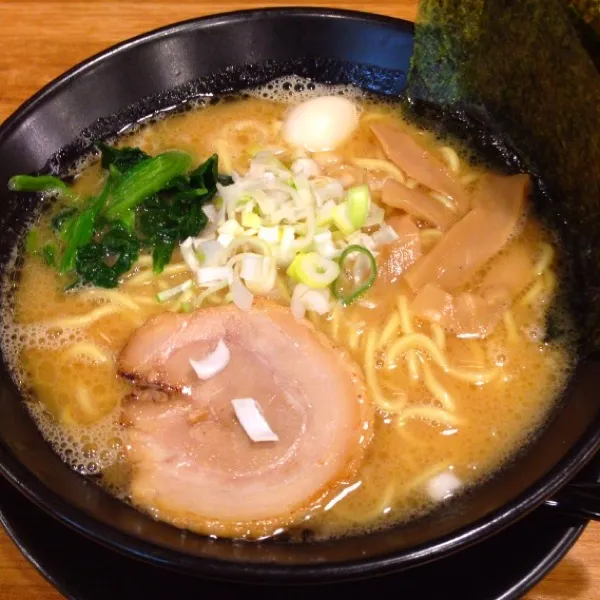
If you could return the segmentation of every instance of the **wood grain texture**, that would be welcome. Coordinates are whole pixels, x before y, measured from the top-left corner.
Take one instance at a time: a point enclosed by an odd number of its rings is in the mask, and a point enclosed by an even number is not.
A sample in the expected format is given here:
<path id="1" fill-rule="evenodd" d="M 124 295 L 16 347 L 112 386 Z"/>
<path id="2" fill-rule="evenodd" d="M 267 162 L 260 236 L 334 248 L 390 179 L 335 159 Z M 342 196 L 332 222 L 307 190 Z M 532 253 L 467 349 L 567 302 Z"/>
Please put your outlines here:
<path id="1" fill-rule="evenodd" d="M 0 0 L 0 122 L 7 118 L 23 102 L 44 85 L 80 61 L 122 40 L 177 21 L 232 10 L 288 5 L 305 6 L 325 6 L 358 10 L 414 20 L 419 0 L 320 2 L 305 0 L 298 2 L 277 2 L 273 0 L 204 1 L 200 0 L 154 1 L 90 0 L 85 1 L 65 0 L 60 1 Z M 600 525 L 592 524 L 568 555 L 525 599 L 531 600 L 599 600 L 600 594 Z M 0 530 L 0 600 L 29 600 L 36 598 L 55 600 L 62 598 L 35 570 L 19 552 L 4 532 Z M 498 569 L 502 570 L 502 557 L 498 556 Z"/>

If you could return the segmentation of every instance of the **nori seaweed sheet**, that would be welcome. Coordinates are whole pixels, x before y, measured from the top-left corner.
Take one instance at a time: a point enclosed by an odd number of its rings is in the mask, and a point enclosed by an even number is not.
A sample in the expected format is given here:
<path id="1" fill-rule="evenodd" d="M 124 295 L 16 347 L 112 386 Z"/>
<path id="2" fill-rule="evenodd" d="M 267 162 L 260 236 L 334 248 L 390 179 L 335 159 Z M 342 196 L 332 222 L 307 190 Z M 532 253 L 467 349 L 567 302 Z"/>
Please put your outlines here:
<path id="1" fill-rule="evenodd" d="M 571 8 L 562 0 L 422 0 L 415 32 L 415 46 L 407 90 L 408 114 L 422 125 L 435 127 L 440 134 L 458 136 L 473 153 L 491 166 L 510 172 L 527 171 L 532 173 L 536 182 L 534 205 L 540 218 L 558 234 L 568 255 L 569 273 L 576 285 L 577 293 L 572 295 L 571 304 L 579 322 L 583 353 L 600 350 L 600 75 L 583 42 Z"/>
<path id="2" fill-rule="evenodd" d="M 581 20 L 592 28 L 595 32 L 600 33 L 600 2 L 597 0 L 567 0 L 570 7 L 574 12 L 577 18 Z"/>

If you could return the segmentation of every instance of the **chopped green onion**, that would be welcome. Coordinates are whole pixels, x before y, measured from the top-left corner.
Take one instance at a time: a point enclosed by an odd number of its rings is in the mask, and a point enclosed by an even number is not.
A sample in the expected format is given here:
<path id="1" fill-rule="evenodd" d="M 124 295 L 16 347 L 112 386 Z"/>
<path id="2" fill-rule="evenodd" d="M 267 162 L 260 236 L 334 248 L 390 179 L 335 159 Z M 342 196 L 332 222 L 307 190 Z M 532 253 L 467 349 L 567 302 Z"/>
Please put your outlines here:
<path id="1" fill-rule="evenodd" d="M 336 204 L 334 200 L 331 199 L 326 201 L 318 212 L 316 222 L 317 227 L 328 227 L 332 224 L 333 220 L 333 213 L 336 207 Z"/>
<path id="2" fill-rule="evenodd" d="M 349 204 L 345 202 L 334 208 L 332 215 L 333 224 L 345 235 L 349 235 L 355 231 L 356 229 L 352 223 L 349 212 Z"/>
<path id="3" fill-rule="evenodd" d="M 349 219 L 355 229 L 359 229 L 364 226 L 369 213 L 371 201 L 369 188 L 367 184 L 359 186 L 353 187 L 349 189 L 346 195 L 346 201 L 348 204 L 348 209 Z"/>
<path id="4" fill-rule="evenodd" d="M 258 231 L 258 238 L 266 242 L 271 244 L 275 244 L 279 242 L 280 238 L 280 226 L 267 227 L 261 226 Z"/>
<path id="5" fill-rule="evenodd" d="M 298 254 L 291 264 L 287 271 L 289 276 L 314 289 L 322 289 L 326 288 L 334 281 L 338 278 L 340 271 L 338 264 L 334 261 L 323 257 L 316 252 L 308 252 L 310 253 Z"/>
<path id="6" fill-rule="evenodd" d="M 249 290 L 253 293 L 260 294 L 264 294 L 272 290 L 276 283 L 277 267 L 275 260 L 272 256 L 268 256 L 247 252 L 235 256 L 241 256 L 241 266 L 239 275 L 244 281 Z"/>
<path id="7" fill-rule="evenodd" d="M 286 225 L 282 227 L 282 230 L 280 244 L 280 252 L 283 256 L 287 256 L 290 252 L 295 239 L 295 230 L 292 226 Z"/>
<path id="8" fill-rule="evenodd" d="M 241 219 L 243 227 L 250 228 L 260 228 L 261 224 L 260 216 L 252 212 L 243 212 Z"/>
<path id="9" fill-rule="evenodd" d="M 288 267 L 286 271 L 286 275 L 292 279 L 298 281 L 299 279 L 296 273 L 296 268 L 300 259 L 300 257 L 304 255 L 304 253 L 300 252 L 296 254 L 296 255 Z"/>
<path id="10" fill-rule="evenodd" d="M 217 228 L 218 233 L 224 235 L 234 237 L 244 234 L 244 231 L 236 219 L 229 219 Z"/>
<path id="11" fill-rule="evenodd" d="M 371 202 L 369 188 L 367 185 L 361 185 L 349 189 L 346 195 L 345 201 L 334 207 L 331 216 L 334 225 L 345 235 L 349 235 L 356 231 L 365 225 L 369 213 Z"/>
<path id="12" fill-rule="evenodd" d="M 158 293 L 157 298 L 158 302 L 164 302 L 185 291 L 191 288 L 193 284 L 193 280 L 189 279 L 178 285 Z"/>
<path id="13" fill-rule="evenodd" d="M 355 245 L 350 245 L 342 253 L 339 260 L 340 274 L 337 279 L 333 282 L 332 291 L 334 295 L 344 306 L 348 306 L 364 294 L 367 290 L 371 288 L 375 280 L 377 272 L 377 268 L 375 259 L 369 250 L 363 246 Z M 365 277 L 360 277 L 358 281 L 352 281 L 355 279 L 354 268 L 351 272 L 350 266 L 347 263 L 354 260 L 352 255 L 356 253 L 365 257 L 368 262 L 368 275 Z"/>
<path id="14" fill-rule="evenodd" d="M 370 227 L 383 224 L 385 219 L 385 210 L 375 202 L 371 202 L 369 213 L 363 227 Z"/>
<path id="15" fill-rule="evenodd" d="M 333 241 L 333 237 L 331 231 L 326 231 L 315 234 L 314 239 L 314 243 L 315 249 L 318 253 L 326 258 L 331 259 L 335 258 L 341 253 L 336 247 Z"/>

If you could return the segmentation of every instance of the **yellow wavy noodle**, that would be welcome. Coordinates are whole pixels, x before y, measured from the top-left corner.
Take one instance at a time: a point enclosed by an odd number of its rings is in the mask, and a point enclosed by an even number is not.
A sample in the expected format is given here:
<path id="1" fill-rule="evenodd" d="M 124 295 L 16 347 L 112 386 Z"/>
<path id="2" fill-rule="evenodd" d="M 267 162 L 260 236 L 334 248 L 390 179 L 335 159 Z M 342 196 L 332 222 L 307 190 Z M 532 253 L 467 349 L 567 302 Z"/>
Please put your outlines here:
<path id="1" fill-rule="evenodd" d="M 114 360 L 111 354 L 97 345 L 91 342 L 79 342 L 68 347 L 62 354 L 63 360 L 71 361 L 81 359 L 96 364 L 103 364 L 110 363 Z"/>
<path id="2" fill-rule="evenodd" d="M 125 307 L 135 311 L 139 311 L 140 307 L 133 297 L 116 290 L 93 288 L 79 293 L 83 299 L 99 299 Z"/>
<path id="3" fill-rule="evenodd" d="M 207 288 L 202 292 L 196 296 L 195 303 L 195 307 L 198 308 L 202 307 L 204 302 L 206 302 L 212 295 L 225 289 L 229 285 L 226 283 L 222 283 Z"/>
<path id="4" fill-rule="evenodd" d="M 351 322 L 348 329 L 347 342 L 349 349 L 355 353 L 360 350 L 361 344 L 363 337 L 363 331 L 364 323 L 359 323 Z"/>
<path id="5" fill-rule="evenodd" d="M 556 276 L 550 271 L 548 270 L 543 273 L 542 278 L 544 282 L 546 299 L 548 299 L 554 293 L 556 286 Z"/>
<path id="6" fill-rule="evenodd" d="M 368 158 L 356 158 L 351 161 L 355 165 L 370 171 L 380 171 L 388 175 L 401 183 L 405 183 L 406 178 L 403 172 L 395 165 L 389 161 L 385 160 Z"/>
<path id="7" fill-rule="evenodd" d="M 151 267 L 153 263 L 153 260 L 151 255 L 140 255 L 133 268 L 136 269 Z"/>
<path id="8" fill-rule="evenodd" d="M 448 146 L 445 146 L 440 149 L 440 153 L 444 161 L 450 169 L 453 172 L 457 174 L 461 171 L 461 164 L 458 155 L 455 150 Z"/>
<path id="9" fill-rule="evenodd" d="M 461 176 L 459 180 L 465 187 L 473 184 L 479 179 L 479 175 L 475 173 L 469 173 L 469 174 Z"/>
<path id="10" fill-rule="evenodd" d="M 424 420 L 436 424 L 442 424 L 459 425 L 464 424 L 464 420 L 451 411 L 432 406 L 409 406 L 399 413 L 397 417 L 399 421 L 404 421 L 415 418 Z"/>
<path id="11" fill-rule="evenodd" d="M 438 192 L 430 192 L 429 194 L 432 198 L 436 200 L 446 208 L 452 212 L 457 212 L 457 208 L 453 200 L 447 196 Z"/>
<path id="12" fill-rule="evenodd" d="M 401 295 L 398 299 L 398 307 L 402 331 L 406 335 L 414 333 L 414 329 L 412 321 L 412 317 L 408 309 L 408 302 L 405 296 Z M 413 350 L 407 349 L 407 359 L 410 381 L 418 381 L 420 377 L 419 372 L 419 365 L 416 354 Z"/>
<path id="13" fill-rule="evenodd" d="M 367 523 L 377 519 L 384 515 L 392 509 L 396 488 L 396 482 L 388 482 L 381 492 L 374 486 L 365 485 L 363 489 L 371 491 L 371 497 L 362 499 L 360 512 L 351 505 L 347 507 L 348 503 L 343 500 L 335 506 L 336 516 L 346 519 L 355 523 Z M 352 497 L 351 493 L 348 498 Z"/>
<path id="14" fill-rule="evenodd" d="M 426 387 L 434 398 L 439 402 L 446 411 L 454 411 L 456 408 L 456 404 L 448 390 L 438 381 L 434 375 L 430 366 L 427 362 L 424 362 L 422 366 L 423 372 L 423 380 Z"/>
<path id="15" fill-rule="evenodd" d="M 331 338 L 335 341 L 338 341 L 339 337 L 340 324 L 341 318 L 342 308 L 340 303 L 335 303 L 334 307 L 331 313 L 329 320 L 329 326 Z"/>
<path id="16" fill-rule="evenodd" d="M 506 332 L 508 342 L 512 344 L 517 343 L 519 339 L 519 335 L 513 313 L 511 310 L 507 310 L 502 317 L 504 325 Z"/>
<path id="17" fill-rule="evenodd" d="M 392 344 L 387 354 L 389 363 L 393 363 L 398 360 L 399 356 L 405 352 L 420 350 L 428 354 L 431 359 L 447 373 L 457 379 L 469 383 L 479 384 L 486 383 L 497 377 L 499 373 L 496 368 L 470 369 L 453 367 L 448 364 L 448 361 L 444 355 L 430 338 L 420 333 L 416 333 L 403 336 Z"/>
<path id="18" fill-rule="evenodd" d="M 437 346 L 441 350 L 439 351 L 444 351 L 446 347 L 446 338 L 445 333 L 442 327 L 435 322 L 431 327 L 432 338 Z"/>
<path id="19" fill-rule="evenodd" d="M 449 469 L 450 465 L 446 462 L 441 461 L 430 467 L 406 483 L 404 487 L 404 492 L 407 494 L 411 493 L 420 488 L 430 479 Z"/>
<path id="20" fill-rule="evenodd" d="M 366 333 L 366 340 L 364 364 L 363 367 L 368 388 L 372 399 L 377 406 L 382 410 L 388 412 L 397 412 L 401 410 L 406 403 L 406 395 L 398 396 L 393 399 L 389 398 L 385 391 L 381 388 L 377 373 L 375 361 L 375 353 L 377 348 L 378 330 L 372 329 Z"/>
<path id="21" fill-rule="evenodd" d="M 113 361 L 91 363 L 89 358 L 81 355 L 81 348 L 68 360 L 64 360 L 65 350 L 26 349 L 23 354 L 23 362 L 28 382 L 36 396 L 44 398 L 44 403 L 55 416 L 76 424 L 92 424 L 113 411 L 121 399 L 129 391 L 129 384 L 124 380 L 117 377 Z"/>
<path id="22" fill-rule="evenodd" d="M 518 303 L 522 306 L 528 306 L 534 303 L 540 298 L 544 291 L 544 282 L 543 278 L 539 277 L 534 282 L 525 294 L 521 298 Z"/>
<path id="23" fill-rule="evenodd" d="M 379 340 L 378 345 L 383 348 L 387 346 L 393 337 L 396 333 L 401 324 L 401 318 L 399 312 L 394 311 L 390 316 L 384 326 L 382 332 L 381 336 Z"/>
<path id="24" fill-rule="evenodd" d="M 79 315 L 69 316 L 59 318 L 49 321 L 47 321 L 43 324 L 49 329 L 64 329 L 87 328 L 95 322 L 110 316 L 125 312 L 125 307 L 117 305 L 104 305 L 98 307 L 87 313 Z M 132 321 L 141 324 L 140 320 L 136 316 L 132 315 Z"/>
<path id="25" fill-rule="evenodd" d="M 161 274 L 157 277 L 151 269 L 145 270 L 142 271 L 129 277 L 125 282 L 129 285 L 140 285 L 151 282 L 162 281 L 166 277 L 182 273 L 191 274 L 191 271 L 186 263 L 176 263 L 174 264 L 170 264 L 166 266 Z"/>
<path id="26" fill-rule="evenodd" d="M 554 250 L 550 244 L 542 243 L 540 250 L 540 256 L 537 262 L 534 267 L 534 273 L 539 276 L 549 269 L 552 263 L 555 254 Z"/>

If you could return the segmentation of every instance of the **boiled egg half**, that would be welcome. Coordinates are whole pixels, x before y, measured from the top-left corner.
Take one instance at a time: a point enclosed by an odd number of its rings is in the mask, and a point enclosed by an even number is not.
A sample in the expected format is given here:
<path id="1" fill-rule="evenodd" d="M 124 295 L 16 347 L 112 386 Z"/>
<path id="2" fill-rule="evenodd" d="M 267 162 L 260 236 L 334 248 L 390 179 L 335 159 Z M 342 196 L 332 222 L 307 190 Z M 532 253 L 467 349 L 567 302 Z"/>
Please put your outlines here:
<path id="1" fill-rule="evenodd" d="M 358 125 L 358 111 L 356 105 L 346 98 L 339 96 L 323 96 L 316 98 L 310 99 L 294 107 L 287 116 L 283 124 L 282 133 L 286 142 L 293 146 L 302 147 L 311 152 L 318 152 L 334 150 L 350 137 Z"/>

